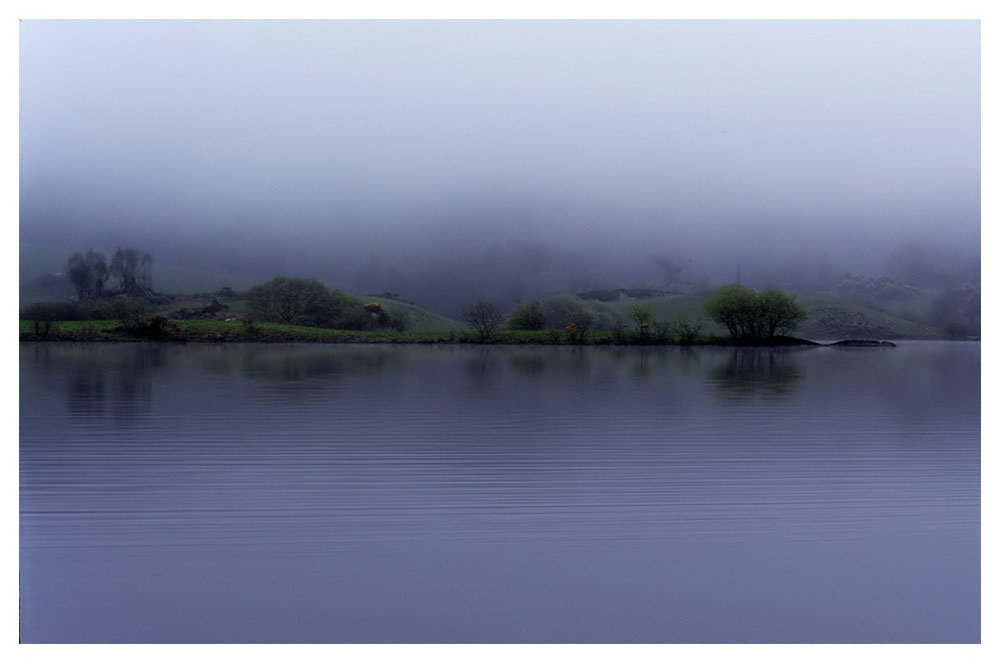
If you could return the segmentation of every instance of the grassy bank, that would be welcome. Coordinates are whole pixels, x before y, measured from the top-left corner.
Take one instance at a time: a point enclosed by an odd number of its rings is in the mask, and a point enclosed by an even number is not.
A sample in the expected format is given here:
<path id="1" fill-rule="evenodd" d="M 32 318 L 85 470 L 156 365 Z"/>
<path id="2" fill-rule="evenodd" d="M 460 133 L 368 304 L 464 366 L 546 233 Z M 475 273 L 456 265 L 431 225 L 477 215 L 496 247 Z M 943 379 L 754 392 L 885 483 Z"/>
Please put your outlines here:
<path id="1" fill-rule="evenodd" d="M 249 325 L 238 321 L 198 320 L 172 320 L 166 329 L 156 333 L 145 330 L 132 330 L 124 328 L 117 320 L 53 322 L 47 333 L 36 333 L 34 322 L 21 320 L 20 325 L 20 341 L 95 341 L 118 342 L 153 341 L 178 342 L 272 342 L 351 343 L 463 343 L 482 342 L 475 332 L 448 330 L 399 331 L 389 330 L 362 331 L 340 330 L 272 323 L 256 323 Z M 555 343 L 569 341 L 550 332 L 535 332 L 499 331 L 490 342 L 517 343 Z M 610 342 L 610 332 L 594 332 L 588 342 Z"/>
<path id="2" fill-rule="evenodd" d="M 333 343 L 458 344 L 561 345 L 762 345 L 774 346 L 795 345 L 815 345 L 809 341 L 788 337 L 751 341 L 735 341 L 726 337 L 702 336 L 692 339 L 684 339 L 674 336 L 660 338 L 638 337 L 617 332 L 595 330 L 584 333 L 552 330 L 538 331 L 500 330 L 487 339 L 472 331 L 410 331 L 402 332 L 390 330 L 366 331 L 337 330 L 271 323 L 245 324 L 239 321 L 193 320 L 175 320 L 156 332 L 146 329 L 128 329 L 117 321 L 65 321 L 52 323 L 47 332 L 37 330 L 33 321 L 20 321 L 20 340 L 27 342 L 145 342 L 202 343 Z"/>

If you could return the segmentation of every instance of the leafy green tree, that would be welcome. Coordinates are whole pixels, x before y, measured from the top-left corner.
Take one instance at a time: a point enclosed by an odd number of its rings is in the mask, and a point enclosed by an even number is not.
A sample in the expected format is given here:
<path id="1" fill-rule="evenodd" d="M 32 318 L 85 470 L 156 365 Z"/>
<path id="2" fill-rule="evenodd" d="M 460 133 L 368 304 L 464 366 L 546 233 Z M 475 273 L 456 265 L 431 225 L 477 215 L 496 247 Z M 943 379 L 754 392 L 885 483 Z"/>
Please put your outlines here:
<path id="1" fill-rule="evenodd" d="M 807 311 L 796 302 L 794 297 L 776 289 L 767 289 L 756 296 L 759 311 L 757 317 L 759 325 L 757 331 L 759 335 L 771 338 L 778 334 L 788 333 L 794 330 L 800 322 L 808 317 Z"/>
<path id="2" fill-rule="evenodd" d="M 807 311 L 795 302 L 794 297 L 780 291 L 771 289 L 758 293 L 744 286 L 730 285 L 718 289 L 706 305 L 707 314 L 716 322 L 726 327 L 733 338 L 750 339 L 770 338 L 778 334 L 793 331 L 807 316 Z"/>
<path id="3" fill-rule="evenodd" d="M 747 287 L 738 285 L 729 285 L 718 289 L 706 304 L 706 311 L 711 319 L 726 327 L 732 337 L 737 338 L 755 335 L 756 328 L 754 298 L 755 293 Z"/>
<path id="4" fill-rule="evenodd" d="M 529 302 L 520 305 L 514 309 L 508 318 L 508 325 L 511 329 L 526 330 L 539 330 L 543 329 L 545 321 L 545 317 L 541 307 L 537 302 Z"/>
<path id="5" fill-rule="evenodd" d="M 485 341 L 492 337 L 494 330 L 504 321 L 504 316 L 500 308 L 492 301 L 481 299 L 477 299 L 461 309 L 461 317 L 480 334 L 481 339 Z"/>

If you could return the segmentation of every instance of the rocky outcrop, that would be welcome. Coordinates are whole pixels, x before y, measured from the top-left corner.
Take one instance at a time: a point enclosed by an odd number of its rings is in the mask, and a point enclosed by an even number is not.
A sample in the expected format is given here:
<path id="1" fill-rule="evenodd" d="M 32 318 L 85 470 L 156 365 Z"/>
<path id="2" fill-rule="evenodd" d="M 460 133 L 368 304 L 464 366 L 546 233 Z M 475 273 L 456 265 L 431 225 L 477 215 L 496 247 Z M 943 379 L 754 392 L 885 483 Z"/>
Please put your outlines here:
<path id="1" fill-rule="evenodd" d="M 244 315 L 238 312 L 231 311 L 228 306 L 220 303 L 217 298 L 213 297 L 210 304 L 199 309 L 186 308 L 172 312 L 169 317 L 178 320 L 211 319 L 219 320 L 236 319 L 242 319 Z"/>

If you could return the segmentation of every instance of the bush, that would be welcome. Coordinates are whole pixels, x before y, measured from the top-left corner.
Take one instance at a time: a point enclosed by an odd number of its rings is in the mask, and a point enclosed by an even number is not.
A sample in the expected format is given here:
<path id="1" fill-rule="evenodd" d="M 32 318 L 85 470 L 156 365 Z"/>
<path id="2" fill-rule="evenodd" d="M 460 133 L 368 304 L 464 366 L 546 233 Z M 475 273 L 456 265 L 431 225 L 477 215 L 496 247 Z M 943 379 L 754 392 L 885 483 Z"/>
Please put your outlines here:
<path id="1" fill-rule="evenodd" d="M 330 293 L 322 283 L 316 280 L 286 277 L 277 277 L 265 283 L 253 286 L 248 293 L 247 303 L 249 314 L 259 321 L 312 326 L 322 326 L 334 316 L 336 304 Z"/>
<path id="2" fill-rule="evenodd" d="M 377 302 L 368 303 L 337 290 L 329 291 L 320 281 L 298 278 L 278 277 L 266 283 L 254 286 L 248 293 L 248 313 L 255 320 L 259 321 L 338 329 L 358 330 L 391 329 L 405 331 L 406 319 L 397 313 L 387 311 Z"/>
<path id="3" fill-rule="evenodd" d="M 562 295 L 545 299 L 542 303 L 546 329 L 565 329 L 572 324 L 577 331 L 584 332 L 594 327 L 595 317 L 579 299 L 566 295 Z"/>
<path id="4" fill-rule="evenodd" d="M 682 342 L 689 343 L 695 340 L 701 332 L 702 324 L 701 318 L 693 321 L 685 317 L 681 317 L 674 321 L 671 329 L 675 332 Z"/>
<path id="5" fill-rule="evenodd" d="M 113 299 L 107 298 L 96 299 L 88 300 L 82 303 L 81 307 L 85 312 L 88 318 L 92 320 L 113 320 L 117 318 Z"/>
<path id="6" fill-rule="evenodd" d="M 592 315 L 592 328 L 602 330 L 615 330 L 621 323 L 621 321 L 614 311 L 605 304 L 601 303 L 589 304 L 589 309 Z"/>
<path id="7" fill-rule="evenodd" d="M 168 335 L 173 332 L 179 331 L 179 327 L 176 323 L 161 315 L 153 315 L 140 330 L 143 334 L 156 337 Z"/>
<path id="8" fill-rule="evenodd" d="M 545 317 L 541 307 L 537 302 L 528 302 L 515 308 L 508 318 L 508 325 L 511 329 L 520 330 L 539 330 L 543 329 L 545 321 Z"/>
<path id="9" fill-rule="evenodd" d="M 800 321 L 807 317 L 807 312 L 794 301 L 794 297 L 780 291 L 771 289 L 758 293 L 748 288 L 737 285 L 731 285 L 719 289 L 705 305 L 709 316 L 718 323 L 726 327 L 733 338 L 748 339 L 773 338 L 777 333 L 786 333 L 795 329 Z"/>
<path id="10" fill-rule="evenodd" d="M 120 321 L 123 327 L 129 330 L 140 330 L 149 326 L 150 320 L 150 313 L 148 304 L 141 300 L 132 299 L 126 295 L 117 295 L 114 299 L 112 305 L 112 309 L 114 313 L 114 318 Z"/>

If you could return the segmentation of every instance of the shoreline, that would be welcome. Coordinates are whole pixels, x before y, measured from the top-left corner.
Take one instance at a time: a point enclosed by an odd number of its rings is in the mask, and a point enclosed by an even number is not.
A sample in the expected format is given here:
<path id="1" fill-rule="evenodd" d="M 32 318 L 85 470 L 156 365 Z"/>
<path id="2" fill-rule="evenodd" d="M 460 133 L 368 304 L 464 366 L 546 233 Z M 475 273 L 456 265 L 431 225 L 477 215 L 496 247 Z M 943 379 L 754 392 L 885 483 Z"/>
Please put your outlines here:
<path id="1" fill-rule="evenodd" d="M 767 339 L 735 339 L 724 337 L 671 338 L 641 338 L 628 333 L 607 331 L 573 332 L 553 330 L 541 331 L 498 331 L 486 339 L 473 332 L 412 332 L 356 331 L 274 325 L 244 326 L 179 323 L 167 329 L 154 332 L 145 329 L 131 330 L 116 324 L 72 323 L 55 323 L 46 331 L 35 332 L 31 323 L 22 322 L 19 343 L 152 343 L 175 344 L 195 343 L 322 344 L 420 345 L 545 346 L 678 347 L 742 347 L 753 348 L 808 347 L 896 347 L 895 343 L 887 340 L 854 338 L 832 341 L 815 341 L 789 336 L 779 336 Z"/>

